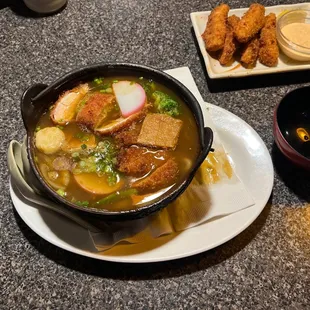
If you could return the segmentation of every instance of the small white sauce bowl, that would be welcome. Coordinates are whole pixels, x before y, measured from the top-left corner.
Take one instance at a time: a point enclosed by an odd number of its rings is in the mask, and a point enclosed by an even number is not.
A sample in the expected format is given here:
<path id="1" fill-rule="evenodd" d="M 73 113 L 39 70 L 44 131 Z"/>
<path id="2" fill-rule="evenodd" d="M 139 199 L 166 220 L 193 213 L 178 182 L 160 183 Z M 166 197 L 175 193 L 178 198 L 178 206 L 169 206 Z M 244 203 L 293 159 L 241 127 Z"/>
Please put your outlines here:
<path id="1" fill-rule="evenodd" d="M 290 40 L 283 34 L 282 29 L 286 25 L 294 23 L 301 23 L 310 24 L 310 10 L 294 10 L 286 13 L 279 17 L 277 21 L 277 37 L 278 43 L 280 47 L 284 54 L 293 59 L 299 61 L 310 61 L 310 48 L 299 45 L 294 42 Z M 310 32 L 309 35 L 310 37 Z"/>

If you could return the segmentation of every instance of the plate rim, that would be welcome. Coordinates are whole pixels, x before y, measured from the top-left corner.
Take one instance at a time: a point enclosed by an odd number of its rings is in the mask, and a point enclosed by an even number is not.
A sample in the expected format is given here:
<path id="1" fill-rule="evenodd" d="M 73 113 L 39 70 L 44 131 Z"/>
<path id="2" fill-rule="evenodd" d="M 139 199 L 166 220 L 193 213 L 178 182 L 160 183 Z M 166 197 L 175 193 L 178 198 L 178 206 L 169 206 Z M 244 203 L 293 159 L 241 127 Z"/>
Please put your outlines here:
<path id="1" fill-rule="evenodd" d="M 210 11 L 199 11 L 191 12 L 190 15 L 191 22 L 194 29 L 195 34 L 195 38 L 198 44 L 200 52 L 204 60 L 205 66 L 208 74 L 211 79 L 234 78 L 239 78 L 248 76 L 252 76 L 278 73 L 296 71 L 302 71 L 310 69 L 310 63 L 308 62 L 299 66 L 294 65 L 283 68 L 271 68 L 267 67 L 259 70 L 252 69 L 248 69 L 248 71 L 232 72 L 228 71 L 220 73 L 215 73 L 210 69 L 211 65 L 210 61 L 210 57 L 207 53 L 207 56 L 204 56 L 205 46 L 198 28 L 198 24 L 196 22 L 196 17 L 207 14 L 209 15 L 212 12 Z M 265 8 L 267 9 L 296 8 L 296 9 L 302 6 L 309 6 L 310 10 L 310 2 L 303 2 L 305 3 L 288 4 L 282 5 L 266 6 Z M 236 9 L 231 9 L 229 12 L 232 14 L 239 12 L 243 12 L 249 8 L 238 8 Z"/>
<path id="2" fill-rule="evenodd" d="M 270 176 L 270 183 L 268 189 L 268 193 L 259 207 L 256 204 L 251 207 L 238 211 L 241 212 L 247 210 L 256 206 L 255 212 L 243 222 L 245 223 L 232 233 L 230 233 L 225 237 L 207 246 L 208 247 L 199 248 L 190 252 L 173 255 L 154 258 L 135 258 L 120 256 L 105 255 L 104 252 L 95 253 L 84 250 L 65 244 L 60 244 L 59 242 L 48 235 L 39 231 L 35 225 L 26 217 L 16 205 L 15 199 L 15 194 L 13 191 L 11 181 L 10 184 L 10 195 L 15 209 L 27 226 L 43 239 L 56 246 L 67 251 L 84 256 L 100 260 L 121 263 L 150 263 L 168 261 L 184 258 L 199 254 L 210 250 L 223 244 L 232 239 L 247 228 L 256 220 L 267 204 L 273 189 L 274 181 L 274 170 L 272 160 L 269 152 L 264 142 L 255 130 L 247 123 L 239 117 L 231 112 L 218 106 L 206 102 L 208 108 L 215 109 L 222 113 L 227 113 L 248 127 L 257 136 L 268 155 L 268 159 L 271 165 Z M 226 216 L 228 218 L 234 214 Z M 204 226 L 208 224 L 200 224 Z"/>

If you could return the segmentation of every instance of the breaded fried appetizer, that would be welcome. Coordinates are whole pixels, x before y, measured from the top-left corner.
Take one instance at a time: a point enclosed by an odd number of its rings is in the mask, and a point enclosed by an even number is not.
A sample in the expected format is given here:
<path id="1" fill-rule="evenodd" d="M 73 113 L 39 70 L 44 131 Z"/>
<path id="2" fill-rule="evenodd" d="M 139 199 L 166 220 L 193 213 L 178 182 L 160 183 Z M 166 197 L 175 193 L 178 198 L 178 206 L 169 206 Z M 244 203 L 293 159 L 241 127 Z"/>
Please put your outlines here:
<path id="1" fill-rule="evenodd" d="M 231 15 L 233 16 L 229 16 L 227 21 L 229 26 L 233 29 L 231 30 L 235 30 L 235 29 L 238 24 L 240 20 L 240 18 L 235 15 Z"/>
<path id="2" fill-rule="evenodd" d="M 264 25 L 265 19 L 265 7 L 259 4 L 255 3 L 249 7 L 249 9 L 244 15 L 241 19 L 237 26 L 235 30 L 235 36 L 238 41 L 242 43 L 246 43 L 247 42 L 255 36 L 261 29 Z"/>
<path id="3" fill-rule="evenodd" d="M 213 9 L 208 19 L 207 25 L 202 37 L 205 43 L 206 50 L 212 52 L 217 51 L 223 48 L 227 31 L 227 18 L 229 10 L 229 6 L 225 4 L 222 4 L 217 7 Z"/>
<path id="4" fill-rule="evenodd" d="M 255 64 L 257 60 L 259 52 L 259 40 L 257 36 L 255 36 L 255 37 L 245 44 L 241 54 L 241 62 L 247 67 L 253 67 Z"/>
<path id="5" fill-rule="evenodd" d="M 219 61 L 221 65 L 227 65 L 232 61 L 233 57 L 238 45 L 238 43 L 234 37 L 234 30 L 240 19 L 237 16 L 233 15 L 229 17 L 228 18 L 228 27 L 224 46 L 219 58 Z"/>
<path id="6" fill-rule="evenodd" d="M 260 41 L 259 60 L 260 62 L 265 65 L 269 67 L 271 67 L 276 66 L 278 62 L 279 52 L 279 48 L 277 43 L 276 32 L 276 15 L 273 13 L 271 13 L 265 17 L 265 24 L 261 31 L 260 38 L 259 43 Z"/>

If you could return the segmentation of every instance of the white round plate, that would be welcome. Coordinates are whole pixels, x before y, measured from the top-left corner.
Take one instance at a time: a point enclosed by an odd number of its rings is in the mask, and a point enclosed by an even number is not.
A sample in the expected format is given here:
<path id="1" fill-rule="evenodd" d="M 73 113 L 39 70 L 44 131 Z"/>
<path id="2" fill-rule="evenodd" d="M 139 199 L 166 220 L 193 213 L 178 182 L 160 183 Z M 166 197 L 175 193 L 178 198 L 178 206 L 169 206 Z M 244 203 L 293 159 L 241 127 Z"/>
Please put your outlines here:
<path id="1" fill-rule="evenodd" d="M 255 205 L 238 212 L 184 231 L 180 233 L 162 237 L 144 243 L 125 245 L 118 245 L 107 251 L 100 253 L 95 250 L 86 230 L 58 215 L 43 208 L 36 208 L 26 203 L 21 198 L 17 190 L 10 186 L 10 192 L 13 203 L 19 215 L 30 228 L 40 236 L 49 242 L 61 248 L 81 255 L 103 260 L 118 262 L 134 263 L 166 261 L 185 257 L 204 252 L 222 244 L 236 236 L 248 227 L 258 216 L 266 205 L 272 191 L 274 175 L 271 157 L 264 143 L 256 132 L 245 122 L 233 114 L 217 106 L 209 105 L 212 118 L 225 148 L 233 160 L 236 172 L 244 183 L 254 199 Z"/>

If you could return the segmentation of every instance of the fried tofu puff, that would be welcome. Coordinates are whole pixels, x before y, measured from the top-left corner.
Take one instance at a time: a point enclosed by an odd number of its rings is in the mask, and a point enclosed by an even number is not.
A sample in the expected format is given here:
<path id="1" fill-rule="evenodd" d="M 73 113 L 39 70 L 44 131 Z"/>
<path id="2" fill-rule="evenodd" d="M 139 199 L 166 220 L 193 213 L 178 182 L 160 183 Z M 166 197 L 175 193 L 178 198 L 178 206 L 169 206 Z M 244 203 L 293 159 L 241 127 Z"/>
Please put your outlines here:
<path id="1" fill-rule="evenodd" d="M 264 25 L 265 21 L 265 7 L 259 4 L 255 3 L 249 7 L 249 9 L 244 15 L 236 27 L 235 32 L 235 36 L 238 41 L 242 43 L 246 43 L 247 42 L 255 36 L 261 29 Z"/>
<path id="2" fill-rule="evenodd" d="M 261 31 L 260 38 L 260 40 L 259 61 L 263 64 L 269 67 L 271 67 L 276 66 L 278 62 L 279 52 L 279 48 L 277 43 L 276 32 L 276 15 L 273 13 L 271 13 L 265 17 L 265 24 Z"/>
<path id="3" fill-rule="evenodd" d="M 225 4 L 222 4 L 213 9 L 208 19 L 207 25 L 202 37 L 205 43 L 206 50 L 210 52 L 214 52 L 219 50 L 223 48 L 224 46 L 227 30 L 227 18 L 229 10 L 229 6 Z"/>
<path id="4" fill-rule="evenodd" d="M 244 66 L 248 68 L 256 66 L 255 65 L 258 57 L 259 51 L 259 40 L 257 36 L 255 36 L 255 37 L 245 44 L 241 53 L 241 61 Z"/>
<path id="5" fill-rule="evenodd" d="M 221 65 L 226 65 L 230 64 L 233 59 L 233 56 L 236 50 L 237 50 L 238 44 L 237 40 L 234 37 L 234 30 L 240 20 L 240 18 L 235 15 L 231 15 L 233 16 L 228 17 L 228 27 L 224 45 L 223 49 L 220 54 L 219 61 Z"/>

